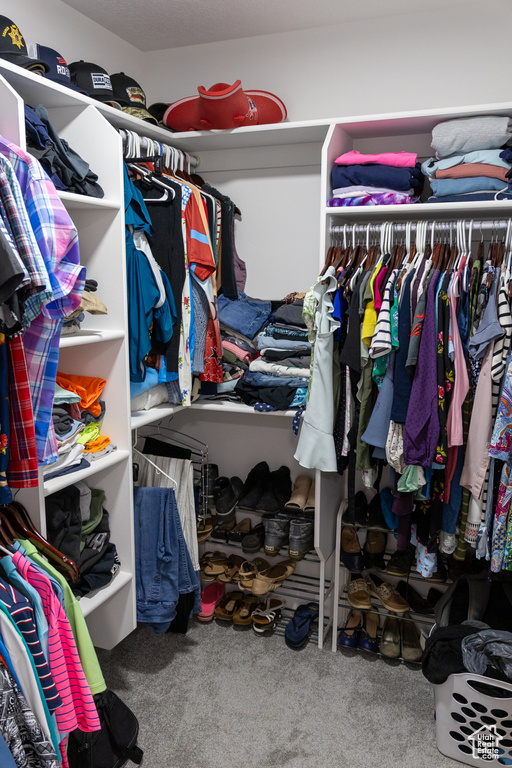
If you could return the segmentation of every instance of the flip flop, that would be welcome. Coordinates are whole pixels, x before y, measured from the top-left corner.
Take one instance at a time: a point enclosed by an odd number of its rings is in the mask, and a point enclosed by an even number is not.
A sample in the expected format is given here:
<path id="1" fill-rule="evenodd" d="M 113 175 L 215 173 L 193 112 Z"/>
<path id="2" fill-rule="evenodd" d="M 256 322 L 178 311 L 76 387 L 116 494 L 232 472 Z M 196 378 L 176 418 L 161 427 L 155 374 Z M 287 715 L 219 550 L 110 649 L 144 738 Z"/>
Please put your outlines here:
<path id="1" fill-rule="evenodd" d="M 225 587 L 217 582 L 212 582 L 202 591 L 201 598 L 201 610 L 197 615 L 197 619 L 202 622 L 209 622 L 213 621 L 215 609 L 224 595 Z"/>
<path id="2" fill-rule="evenodd" d="M 252 612 L 257 609 L 260 604 L 259 598 L 251 595 L 245 595 L 239 604 L 233 615 L 233 623 L 234 629 L 243 630 L 250 629 L 252 622 Z"/>
<path id="3" fill-rule="evenodd" d="M 215 614 L 215 619 L 221 623 L 231 623 L 233 619 L 234 614 L 240 605 L 244 596 L 242 592 L 238 591 L 231 591 L 233 592 L 225 593 L 224 595 L 215 609 L 214 616 Z"/>
<path id="4" fill-rule="evenodd" d="M 227 562 L 227 556 L 225 553 L 217 551 L 202 558 L 204 562 L 201 568 L 201 577 L 206 581 L 214 581 L 218 575 L 224 572 L 224 568 Z"/>
<path id="5" fill-rule="evenodd" d="M 300 650 L 304 648 L 308 642 L 312 623 L 318 619 L 319 613 L 319 608 L 317 603 L 302 604 L 298 606 L 293 617 L 286 627 L 285 632 L 285 641 L 288 647 L 294 650 Z"/>

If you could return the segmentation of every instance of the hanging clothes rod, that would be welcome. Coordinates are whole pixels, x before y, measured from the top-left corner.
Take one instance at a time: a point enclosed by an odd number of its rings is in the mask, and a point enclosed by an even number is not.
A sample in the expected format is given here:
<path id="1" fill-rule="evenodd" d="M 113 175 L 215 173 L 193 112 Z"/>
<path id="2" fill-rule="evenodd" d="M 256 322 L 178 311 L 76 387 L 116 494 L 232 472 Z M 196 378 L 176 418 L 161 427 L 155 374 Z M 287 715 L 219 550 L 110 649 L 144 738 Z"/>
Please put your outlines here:
<path id="1" fill-rule="evenodd" d="M 120 129 L 119 132 L 123 141 L 123 155 L 130 158 L 137 157 L 144 161 L 144 158 L 148 158 L 157 155 L 163 157 L 163 166 L 178 170 L 187 170 L 196 169 L 200 164 L 200 158 L 184 151 L 163 143 L 154 140 L 146 136 L 142 136 L 130 130 Z"/>
<path id="2" fill-rule="evenodd" d="M 478 220 L 469 219 L 465 220 L 441 221 L 427 221 L 423 222 L 427 227 L 434 228 L 436 232 L 443 231 L 447 232 L 456 230 L 458 224 L 462 224 L 469 229 L 470 228 L 477 229 L 482 231 L 486 230 L 507 229 L 511 220 Z M 357 224 L 335 225 L 331 226 L 330 231 L 331 234 L 357 234 L 382 233 L 382 223 L 374 224 Z M 419 223 L 412 221 L 405 222 L 390 222 L 394 232 L 400 232 L 415 231 Z"/>

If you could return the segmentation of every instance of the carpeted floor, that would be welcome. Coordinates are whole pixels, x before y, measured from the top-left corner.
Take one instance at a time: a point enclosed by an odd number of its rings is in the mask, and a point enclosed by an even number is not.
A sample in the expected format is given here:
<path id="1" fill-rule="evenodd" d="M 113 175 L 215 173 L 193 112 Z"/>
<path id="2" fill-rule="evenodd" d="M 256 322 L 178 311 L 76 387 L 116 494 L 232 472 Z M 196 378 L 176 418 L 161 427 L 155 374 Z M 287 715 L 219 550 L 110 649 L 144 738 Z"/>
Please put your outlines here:
<path id="1" fill-rule="evenodd" d="M 419 671 L 359 653 L 350 657 L 311 645 L 298 653 L 287 648 L 282 637 L 258 638 L 252 631 L 240 632 L 214 624 L 202 625 L 193 620 L 186 635 L 157 635 L 150 629 L 141 626 L 112 651 L 98 650 L 108 686 L 115 690 L 137 714 L 140 724 L 140 746 L 145 750 L 144 765 L 148 768 L 329 768 L 333 765 L 350 768 L 456 768 L 457 763 L 439 754 L 435 744 L 432 689 Z"/>

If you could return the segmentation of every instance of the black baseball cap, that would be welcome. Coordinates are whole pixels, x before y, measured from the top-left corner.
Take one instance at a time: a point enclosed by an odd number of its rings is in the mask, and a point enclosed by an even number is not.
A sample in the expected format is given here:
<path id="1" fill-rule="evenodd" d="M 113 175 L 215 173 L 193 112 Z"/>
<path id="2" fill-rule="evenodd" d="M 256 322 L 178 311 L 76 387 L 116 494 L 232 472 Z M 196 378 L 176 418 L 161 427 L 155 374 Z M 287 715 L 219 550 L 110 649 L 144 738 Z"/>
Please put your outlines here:
<path id="1" fill-rule="evenodd" d="M 71 78 L 69 68 L 64 58 L 55 50 L 49 47 L 38 44 L 29 44 L 27 47 L 29 56 L 33 59 L 42 61 L 48 66 L 48 70 L 45 76 L 52 81 L 69 88 L 82 94 L 88 95 L 84 90 L 71 83 Z"/>
<path id="2" fill-rule="evenodd" d="M 110 76 L 114 94 L 114 98 L 121 106 L 123 111 L 145 121 L 157 124 L 157 120 L 146 110 L 146 97 L 142 88 L 138 82 L 121 71 Z"/>
<path id="3" fill-rule="evenodd" d="M 6 16 L 0 15 L 0 57 L 17 65 L 41 74 L 46 73 L 49 69 L 48 65 L 43 61 L 29 57 L 25 41 L 21 32 L 15 23 Z"/>
<path id="4" fill-rule="evenodd" d="M 81 60 L 77 62 L 72 62 L 69 66 L 72 84 L 86 92 L 90 97 L 103 102 L 112 101 L 114 100 L 112 87 L 109 75 L 102 67 L 93 63 Z"/>

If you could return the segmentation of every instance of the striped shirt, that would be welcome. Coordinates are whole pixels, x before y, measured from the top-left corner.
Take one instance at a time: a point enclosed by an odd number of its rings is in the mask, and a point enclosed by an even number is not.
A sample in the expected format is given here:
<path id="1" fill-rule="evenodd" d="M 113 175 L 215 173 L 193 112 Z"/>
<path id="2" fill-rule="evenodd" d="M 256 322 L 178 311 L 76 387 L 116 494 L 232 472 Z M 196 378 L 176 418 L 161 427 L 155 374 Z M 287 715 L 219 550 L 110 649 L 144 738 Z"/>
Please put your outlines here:
<path id="1" fill-rule="evenodd" d="M 63 704 L 54 683 L 51 672 L 45 657 L 36 628 L 34 611 L 28 599 L 22 595 L 10 584 L 0 577 L 0 600 L 7 609 L 24 639 L 32 656 L 46 702 L 51 714 Z"/>
<path id="2" fill-rule="evenodd" d="M 69 733 L 77 728 L 87 732 L 99 730 L 100 724 L 94 700 L 84 675 L 71 628 L 64 610 L 55 595 L 48 577 L 42 574 L 19 552 L 14 552 L 13 561 L 20 573 L 40 594 L 49 629 L 49 661 L 52 674 L 63 703 L 55 713 L 58 728 L 61 734 Z"/>

